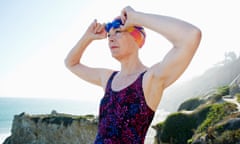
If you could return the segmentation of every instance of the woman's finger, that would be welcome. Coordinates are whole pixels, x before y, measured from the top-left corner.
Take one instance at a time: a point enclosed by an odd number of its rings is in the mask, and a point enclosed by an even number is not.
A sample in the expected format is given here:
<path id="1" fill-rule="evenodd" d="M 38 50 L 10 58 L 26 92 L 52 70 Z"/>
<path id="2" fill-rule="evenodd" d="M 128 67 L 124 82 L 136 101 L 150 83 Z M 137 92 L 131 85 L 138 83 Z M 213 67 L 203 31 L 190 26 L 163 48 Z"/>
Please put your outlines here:
<path id="1" fill-rule="evenodd" d="M 124 8 L 121 13 L 121 19 L 123 24 L 125 24 L 125 23 L 127 19 L 127 14 Z"/>
<path id="2" fill-rule="evenodd" d="M 100 24 L 98 24 L 97 29 L 96 28 L 97 33 L 101 32 L 104 28 L 104 25 Z"/>

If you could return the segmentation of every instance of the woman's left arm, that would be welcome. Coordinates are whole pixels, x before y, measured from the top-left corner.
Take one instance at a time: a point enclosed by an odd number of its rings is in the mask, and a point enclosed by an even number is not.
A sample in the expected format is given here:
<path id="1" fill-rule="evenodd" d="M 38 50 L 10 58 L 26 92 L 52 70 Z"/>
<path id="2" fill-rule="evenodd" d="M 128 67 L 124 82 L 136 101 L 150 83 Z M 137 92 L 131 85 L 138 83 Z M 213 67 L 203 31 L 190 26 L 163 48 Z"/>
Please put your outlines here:
<path id="1" fill-rule="evenodd" d="M 179 78 L 180 76 L 185 70 L 191 61 L 199 45 L 201 38 L 201 31 L 195 26 L 184 21 L 171 17 L 159 15 L 150 14 L 134 11 L 131 7 L 127 7 L 122 11 L 121 18 L 125 24 L 123 29 L 129 26 L 134 25 L 138 25 L 143 26 L 162 35 L 172 43 L 173 47 L 166 55 L 162 61 L 156 64 L 150 68 L 149 72 L 152 77 L 158 79 L 157 82 L 161 83 L 163 89 L 167 87 Z"/>

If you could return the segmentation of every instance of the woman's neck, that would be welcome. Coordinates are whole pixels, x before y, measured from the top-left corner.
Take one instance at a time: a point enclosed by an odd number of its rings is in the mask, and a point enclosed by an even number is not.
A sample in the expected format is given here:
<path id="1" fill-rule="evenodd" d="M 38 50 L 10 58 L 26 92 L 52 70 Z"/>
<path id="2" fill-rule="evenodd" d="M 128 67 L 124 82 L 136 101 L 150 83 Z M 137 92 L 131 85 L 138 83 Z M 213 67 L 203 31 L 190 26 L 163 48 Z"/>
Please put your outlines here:
<path id="1" fill-rule="evenodd" d="M 147 67 L 143 65 L 141 61 L 138 59 L 131 59 L 133 60 L 128 60 L 124 62 L 121 62 L 121 70 L 119 74 L 120 75 L 124 76 L 128 76 L 138 74 L 146 70 L 147 68 Z"/>

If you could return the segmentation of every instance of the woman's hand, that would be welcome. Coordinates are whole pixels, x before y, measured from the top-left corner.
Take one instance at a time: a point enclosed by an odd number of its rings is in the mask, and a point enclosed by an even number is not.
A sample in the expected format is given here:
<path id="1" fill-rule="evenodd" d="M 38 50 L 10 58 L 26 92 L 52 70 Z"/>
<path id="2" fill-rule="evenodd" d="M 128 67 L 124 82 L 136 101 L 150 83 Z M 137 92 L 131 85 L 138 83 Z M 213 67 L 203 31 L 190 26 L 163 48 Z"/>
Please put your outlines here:
<path id="1" fill-rule="evenodd" d="M 123 23 L 124 25 L 120 28 L 124 30 L 129 27 L 135 25 L 134 22 L 133 13 L 136 12 L 132 7 L 128 6 L 124 8 L 121 12 L 121 16 L 120 16 Z"/>
<path id="2" fill-rule="evenodd" d="M 98 23 L 97 20 L 94 20 L 90 25 L 85 33 L 85 37 L 89 38 L 91 40 L 98 40 L 103 39 L 107 37 L 107 33 L 105 29 L 105 25 L 103 24 Z"/>

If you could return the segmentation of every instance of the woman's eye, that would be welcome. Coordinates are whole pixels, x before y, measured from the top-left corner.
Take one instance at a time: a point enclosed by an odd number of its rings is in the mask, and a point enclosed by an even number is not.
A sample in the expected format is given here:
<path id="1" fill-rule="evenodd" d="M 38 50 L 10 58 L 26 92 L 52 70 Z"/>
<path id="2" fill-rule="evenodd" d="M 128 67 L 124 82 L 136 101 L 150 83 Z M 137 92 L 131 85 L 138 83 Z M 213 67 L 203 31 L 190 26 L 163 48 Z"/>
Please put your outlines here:
<path id="1" fill-rule="evenodd" d="M 121 31 L 120 30 L 116 30 L 115 34 L 116 33 L 121 33 Z"/>
<path id="2" fill-rule="evenodd" d="M 113 35 L 117 35 L 121 33 L 123 31 L 119 30 L 117 30 L 112 34 L 108 33 L 107 36 L 108 37 L 112 36 Z"/>

